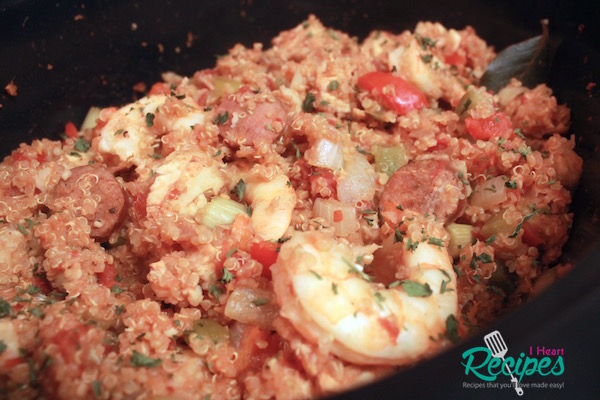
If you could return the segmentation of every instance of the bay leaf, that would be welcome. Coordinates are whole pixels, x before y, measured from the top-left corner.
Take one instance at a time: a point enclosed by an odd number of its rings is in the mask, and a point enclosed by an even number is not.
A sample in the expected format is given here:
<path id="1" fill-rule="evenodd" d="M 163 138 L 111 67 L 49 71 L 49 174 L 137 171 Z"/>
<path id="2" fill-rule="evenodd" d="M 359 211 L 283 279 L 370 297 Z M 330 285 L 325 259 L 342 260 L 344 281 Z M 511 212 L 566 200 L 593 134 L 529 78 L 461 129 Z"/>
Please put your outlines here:
<path id="1" fill-rule="evenodd" d="M 541 20 L 542 34 L 513 45 L 509 46 L 500 52 L 496 57 L 488 66 L 480 81 L 480 85 L 484 86 L 488 89 L 496 93 L 510 82 L 511 78 L 516 78 L 522 82 L 525 87 L 533 88 L 539 84 L 547 82 L 550 68 L 551 60 L 553 52 L 549 42 L 549 37 L 548 20 Z"/>

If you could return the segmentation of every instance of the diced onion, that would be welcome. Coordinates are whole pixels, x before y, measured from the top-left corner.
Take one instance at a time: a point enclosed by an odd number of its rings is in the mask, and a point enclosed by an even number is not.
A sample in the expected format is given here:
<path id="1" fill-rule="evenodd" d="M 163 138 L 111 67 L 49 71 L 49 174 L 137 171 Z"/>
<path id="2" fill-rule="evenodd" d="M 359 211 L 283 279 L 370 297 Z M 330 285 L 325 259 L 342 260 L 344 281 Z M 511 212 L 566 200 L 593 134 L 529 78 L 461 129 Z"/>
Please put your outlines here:
<path id="1" fill-rule="evenodd" d="M 315 216 L 323 218 L 325 225 L 334 227 L 336 236 L 345 237 L 351 233 L 356 232 L 359 228 L 359 224 L 356 217 L 356 213 L 354 205 L 343 203 L 334 199 L 327 199 L 317 198 L 314 203 L 313 208 L 313 212 Z"/>
<path id="2" fill-rule="evenodd" d="M 511 234 L 515 230 L 514 226 L 509 225 L 504 218 L 503 212 L 499 212 L 491 217 L 481 228 L 480 232 L 484 237 L 488 238 L 494 235 L 503 234 Z"/>
<path id="3" fill-rule="evenodd" d="M 231 199 L 224 197 L 215 197 L 203 208 L 202 224 L 212 229 L 218 226 L 232 224 L 235 218 L 238 214 L 243 214 L 247 213 L 245 206 Z"/>
<path id="4" fill-rule="evenodd" d="M 194 321 L 191 331 L 189 335 L 195 335 L 200 337 L 209 339 L 215 343 L 223 342 L 229 340 L 229 331 L 227 327 L 222 325 L 218 322 L 214 320 L 206 318 L 204 318 Z"/>
<path id="5" fill-rule="evenodd" d="M 465 224 L 452 223 L 448 225 L 447 224 L 446 229 L 450 236 L 448 249 L 449 253 L 453 257 L 457 257 L 462 249 L 467 246 L 469 246 L 472 242 L 473 237 L 472 232 L 473 228 L 471 225 Z"/>
<path id="6" fill-rule="evenodd" d="M 498 96 L 498 100 L 500 104 L 505 105 L 518 96 L 523 93 L 527 90 L 525 87 L 521 86 L 508 85 L 499 91 Z"/>
<path id="7" fill-rule="evenodd" d="M 238 90 L 241 85 L 239 81 L 220 76 L 216 76 L 214 80 L 214 90 L 213 94 L 217 97 L 221 97 L 228 94 L 234 93 Z"/>
<path id="8" fill-rule="evenodd" d="M 506 182 L 506 178 L 502 176 L 498 176 L 488 180 L 483 183 L 478 185 L 474 190 L 470 198 L 470 203 L 473 205 L 482 207 L 485 209 L 489 209 L 493 206 L 504 202 L 507 198 L 505 183 Z"/>
<path id="9" fill-rule="evenodd" d="M 338 199 L 343 202 L 351 204 L 355 204 L 359 201 L 369 201 L 373 199 L 375 192 L 376 179 L 377 175 L 374 168 L 362 154 L 357 153 L 344 164 L 344 173 L 338 178 L 337 193 Z"/>
<path id="10" fill-rule="evenodd" d="M 332 170 L 337 170 L 341 168 L 343 164 L 342 151 L 342 145 L 339 143 L 334 143 L 326 139 L 320 139 L 310 150 L 307 155 L 307 160 L 309 164 L 314 166 L 331 169 Z"/>
<path id="11" fill-rule="evenodd" d="M 229 296 L 224 312 L 225 316 L 242 323 L 257 325 L 266 328 L 270 327 L 274 318 L 278 316 L 279 312 L 279 308 L 273 292 L 264 289 L 244 287 L 237 287 Z"/>

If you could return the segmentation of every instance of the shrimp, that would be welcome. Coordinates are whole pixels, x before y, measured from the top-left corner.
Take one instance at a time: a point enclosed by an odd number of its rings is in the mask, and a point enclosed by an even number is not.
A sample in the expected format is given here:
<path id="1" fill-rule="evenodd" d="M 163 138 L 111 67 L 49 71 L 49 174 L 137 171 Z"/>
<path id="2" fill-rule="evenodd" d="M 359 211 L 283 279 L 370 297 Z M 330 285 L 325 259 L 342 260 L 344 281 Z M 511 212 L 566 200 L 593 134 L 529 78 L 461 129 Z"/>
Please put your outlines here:
<path id="1" fill-rule="evenodd" d="M 251 218 L 251 225 L 256 235 L 262 240 L 276 240 L 282 237 L 290 225 L 297 198 L 295 191 L 287 176 L 277 168 L 271 169 L 257 166 L 247 171 L 244 166 L 237 166 L 229 164 L 228 174 L 235 177 L 235 182 L 244 181 L 243 199 L 249 203 L 252 209 Z"/>
<path id="2" fill-rule="evenodd" d="M 281 308 L 280 315 L 289 321 L 304 338 L 346 361 L 364 365 L 405 365 L 430 356 L 447 344 L 445 338 L 447 321 L 457 312 L 456 276 L 449 256 L 440 239 L 431 241 L 425 238 L 444 237 L 443 227 L 437 222 L 419 223 L 420 217 L 407 222 L 407 234 L 416 240 L 409 246 L 402 242 L 395 243 L 392 255 L 397 277 L 401 281 L 387 287 L 380 283 L 374 283 L 355 260 L 374 250 L 374 246 L 353 248 L 319 231 L 298 232 L 281 247 L 278 259 L 271 269 L 275 293 Z M 415 287 L 423 290 L 420 297 L 413 291 Z"/>
<path id="3" fill-rule="evenodd" d="M 165 159 L 163 164 L 156 169 L 156 176 L 149 193 L 147 201 L 148 212 L 152 214 L 151 210 L 158 207 L 167 208 L 182 216 L 189 217 L 201 221 L 200 212 L 206 205 L 211 195 L 216 195 L 225 184 L 224 166 L 222 162 L 199 151 L 191 151 L 187 152 L 173 152 Z"/>
<path id="4" fill-rule="evenodd" d="M 117 156 L 122 164 L 139 166 L 149 163 L 154 152 L 154 146 L 157 142 L 157 138 L 171 131 L 184 130 L 192 131 L 194 125 L 205 125 L 205 114 L 193 100 L 187 97 L 180 99 L 175 96 L 151 95 L 116 110 L 107 117 L 102 117 L 109 112 L 101 112 L 101 118 L 107 118 L 105 125 L 99 131 L 99 136 L 97 140 L 97 148 L 100 153 Z M 178 118 L 169 118 L 170 114 L 175 114 Z"/>

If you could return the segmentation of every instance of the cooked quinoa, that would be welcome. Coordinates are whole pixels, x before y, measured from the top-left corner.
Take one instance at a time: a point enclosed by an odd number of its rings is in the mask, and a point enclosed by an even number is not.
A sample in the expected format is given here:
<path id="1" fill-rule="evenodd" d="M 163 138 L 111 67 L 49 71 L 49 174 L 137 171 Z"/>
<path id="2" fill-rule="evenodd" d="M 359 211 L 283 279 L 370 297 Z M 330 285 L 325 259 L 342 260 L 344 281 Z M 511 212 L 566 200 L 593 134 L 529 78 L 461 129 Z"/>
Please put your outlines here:
<path id="1" fill-rule="evenodd" d="M 212 67 L 186 78 L 169 72 L 141 100 L 123 106 L 92 110 L 80 128 L 68 122 L 62 140 L 43 139 L 20 145 L 0 165 L 0 393 L 7 399 L 128 399 L 315 398 L 363 385 L 436 354 L 546 287 L 570 267 L 558 263 L 573 218 L 568 209 L 583 166 L 568 132 L 570 113 L 545 85 L 527 89 L 516 80 L 494 95 L 477 83 L 496 53 L 469 27 L 455 31 L 437 23 L 419 22 L 413 32 L 373 32 L 361 42 L 310 17 L 304 23 L 273 38 L 270 48 L 235 46 Z"/>

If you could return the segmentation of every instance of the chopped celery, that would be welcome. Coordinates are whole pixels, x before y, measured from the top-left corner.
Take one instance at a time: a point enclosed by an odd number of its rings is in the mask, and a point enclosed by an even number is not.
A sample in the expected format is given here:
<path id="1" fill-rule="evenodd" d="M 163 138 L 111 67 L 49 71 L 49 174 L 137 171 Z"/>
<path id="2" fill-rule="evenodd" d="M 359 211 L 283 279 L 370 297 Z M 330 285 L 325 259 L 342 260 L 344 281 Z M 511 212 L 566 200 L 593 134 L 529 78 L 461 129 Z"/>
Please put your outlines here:
<path id="1" fill-rule="evenodd" d="M 215 197 L 207 204 L 203 211 L 202 224 L 210 228 L 222 225 L 227 225 L 232 224 L 237 214 L 248 214 L 245 206 L 231 199 L 224 197 Z"/>
<path id="2" fill-rule="evenodd" d="M 488 110 L 493 109 L 492 97 L 486 93 L 484 89 L 479 89 L 469 85 L 465 94 L 461 98 L 455 108 L 455 111 L 460 117 L 462 121 L 467 117 L 471 116 L 470 113 L 477 109 Z"/>
<path id="3" fill-rule="evenodd" d="M 473 237 L 472 232 L 473 228 L 471 225 L 465 224 L 452 223 L 448 225 L 447 224 L 446 229 L 450 236 L 448 251 L 452 257 L 457 257 L 459 254 L 461 249 L 468 246 L 472 243 Z"/>
<path id="4" fill-rule="evenodd" d="M 97 119 L 99 116 L 101 110 L 97 107 L 92 106 L 88 111 L 84 120 L 81 126 L 81 131 L 84 131 L 86 129 L 91 129 L 95 127 L 97 123 Z"/>
<path id="5" fill-rule="evenodd" d="M 372 152 L 375 158 L 375 162 L 377 171 L 386 173 L 388 176 L 392 176 L 397 170 L 408 163 L 408 160 L 404 146 L 400 144 L 393 146 L 386 147 L 376 145 L 372 147 Z"/>

